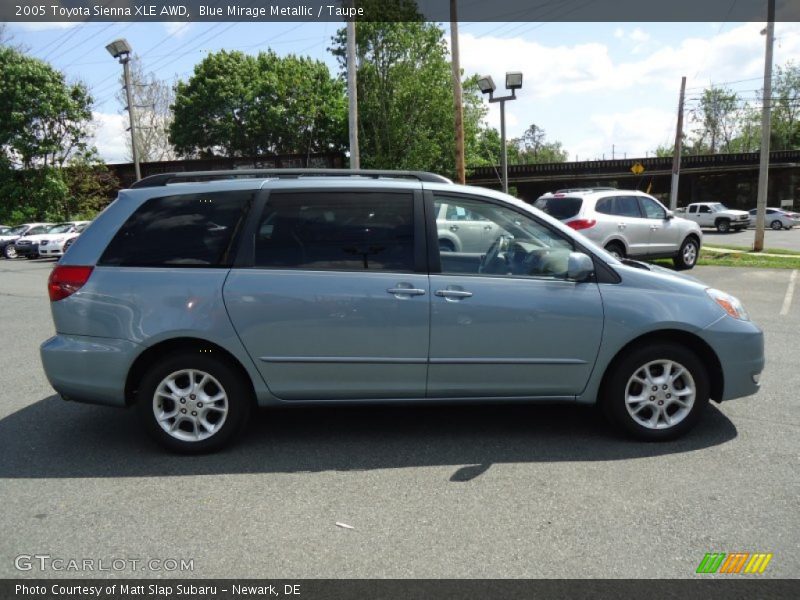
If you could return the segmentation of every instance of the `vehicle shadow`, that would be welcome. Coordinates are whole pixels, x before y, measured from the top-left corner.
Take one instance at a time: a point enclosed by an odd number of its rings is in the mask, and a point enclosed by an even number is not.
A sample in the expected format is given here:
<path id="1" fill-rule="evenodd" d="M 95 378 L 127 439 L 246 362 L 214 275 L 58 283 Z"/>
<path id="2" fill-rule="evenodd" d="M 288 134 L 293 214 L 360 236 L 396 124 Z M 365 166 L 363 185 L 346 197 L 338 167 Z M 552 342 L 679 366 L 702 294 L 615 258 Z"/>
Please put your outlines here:
<path id="1" fill-rule="evenodd" d="M 200 456 L 180 456 L 164 452 L 144 435 L 132 410 L 70 404 L 52 395 L 0 420 L 0 478 L 69 478 L 169 476 L 250 473 L 343 471 L 451 465 L 457 468 L 450 481 L 469 481 L 486 471 L 492 464 L 570 461 L 600 461 L 642 458 L 693 451 L 720 445 L 736 437 L 736 426 L 712 404 L 700 426 L 683 438 L 673 442 L 650 444 L 620 438 L 590 406 L 490 405 L 407 407 L 327 407 L 260 411 L 254 416 L 244 436 L 232 447 L 216 454 Z"/>

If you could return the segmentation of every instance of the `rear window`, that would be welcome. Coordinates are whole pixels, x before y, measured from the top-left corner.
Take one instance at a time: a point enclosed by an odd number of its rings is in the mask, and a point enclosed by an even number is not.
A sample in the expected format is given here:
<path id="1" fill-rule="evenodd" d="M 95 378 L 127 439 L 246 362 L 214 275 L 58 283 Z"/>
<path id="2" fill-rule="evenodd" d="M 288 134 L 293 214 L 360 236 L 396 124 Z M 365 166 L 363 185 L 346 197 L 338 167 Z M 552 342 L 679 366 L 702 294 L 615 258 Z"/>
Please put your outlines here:
<path id="1" fill-rule="evenodd" d="M 98 264 L 109 266 L 199 267 L 229 266 L 232 260 L 233 242 L 253 195 L 251 191 L 236 191 L 172 196 L 149 199 L 131 215 L 109 244 Z"/>
<path id="2" fill-rule="evenodd" d="M 582 204 L 582 199 L 575 197 L 547 197 L 543 198 L 539 198 L 533 205 L 553 217 L 560 220 L 565 220 L 576 216 L 580 211 Z"/>

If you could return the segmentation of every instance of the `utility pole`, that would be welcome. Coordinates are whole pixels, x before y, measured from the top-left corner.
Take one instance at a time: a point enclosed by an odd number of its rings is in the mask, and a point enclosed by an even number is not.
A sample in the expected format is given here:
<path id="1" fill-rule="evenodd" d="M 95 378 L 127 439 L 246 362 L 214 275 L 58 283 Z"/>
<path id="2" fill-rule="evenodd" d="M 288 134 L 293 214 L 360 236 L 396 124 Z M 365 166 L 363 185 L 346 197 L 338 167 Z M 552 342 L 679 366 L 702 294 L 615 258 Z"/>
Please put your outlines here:
<path id="1" fill-rule="evenodd" d="M 686 77 L 682 76 L 679 99 L 677 121 L 673 158 L 670 198 L 670 210 L 674 211 L 677 207 L 679 179 L 682 149 L 683 125 Z"/>
<path id="2" fill-rule="evenodd" d="M 462 93 L 457 9 L 457 0 L 450 0 L 451 61 L 454 95 L 455 131 L 456 173 L 456 181 L 460 184 L 465 184 L 465 159 Z"/>
<path id="3" fill-rule="evenodd" d="M 768 0 L 768 21 L 766 29 L 766 44 L 763 95 L 762 104 L 762 133 L 760 151 L 760 160 L 758 184 L 756 228 L 753 249 L 756 253 L 762 251 L 764 246 L 764 229 L 766 217 L 766 210 L 768 186 L 769 161 L 771 126 L 772 65 L 773 59 L 774 26 L 775 14 L 775 0 Z"/>
<path id="4" fill-rule="evenodd" d="M 356 35 L 355 22 L 351 16 L 346 23 L 346 35 L 347 39 L 346 50 L 348 99 L 349 105 L 349 134 L 350 156 L 350 169 L 360 169 L 360 157 L 358 139 L 357 87 L 356 72 Z M 350 4 L 352 7 L 352 0 Z"/>

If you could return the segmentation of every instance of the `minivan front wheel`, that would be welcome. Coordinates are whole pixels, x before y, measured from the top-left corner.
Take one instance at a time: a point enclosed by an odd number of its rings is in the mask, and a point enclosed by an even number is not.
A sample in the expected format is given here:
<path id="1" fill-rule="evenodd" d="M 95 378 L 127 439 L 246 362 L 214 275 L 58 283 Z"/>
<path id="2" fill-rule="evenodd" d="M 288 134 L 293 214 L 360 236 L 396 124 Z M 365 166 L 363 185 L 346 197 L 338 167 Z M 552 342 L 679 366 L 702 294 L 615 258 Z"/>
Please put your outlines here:
<path id="1" fill-rule="evenodd" d="M 137 407 L 140 418 L 147 432 L 164 446 L 173 451 L 184 453 L 199 453 L 213 451 L 221 448 L 243 427 L 249 415 L 251 400 L 248 390 L 241 380 L 239 373 L 226 362 L 204 354 L 185 353 L 177 355 L 154 365 L 143 378 L 137 396 Z"/>
<path id="2" fill-rule="evenodd" d="M 710 386 L 707 372 L 701 360 L 689 349 L 679 344 L 664 342 L 635 348 L 613 366 L 602 399 L 605 411 L 613 423 L 632 436 L 645 441 L 662 441 L 674 439 L 684 434 L 694 427 L 708 403 Z"/>

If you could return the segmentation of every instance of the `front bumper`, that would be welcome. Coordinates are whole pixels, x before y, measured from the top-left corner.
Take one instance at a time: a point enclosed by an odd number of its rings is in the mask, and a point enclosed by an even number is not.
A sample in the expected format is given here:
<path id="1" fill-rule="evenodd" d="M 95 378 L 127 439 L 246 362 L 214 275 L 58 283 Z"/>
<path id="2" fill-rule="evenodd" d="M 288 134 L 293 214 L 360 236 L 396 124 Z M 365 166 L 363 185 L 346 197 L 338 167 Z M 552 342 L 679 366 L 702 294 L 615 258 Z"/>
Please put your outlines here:
<path id="1" fill-rule="evenodd" d="M 63 256 L 63 250 L 61 246 L 39 246 L 38 254 L 41 256 Z"/>
<path id="2" fill-rule="evenodd" d="M 131 365 L 141 350 L 140 346 L 127 340 L 58 334 L 43 343 L 40 348 L 40 354 L 45 373 L 52 387 L 65 399 L 89 403 L 116 406 L 125 406 L 125 383 Z"/>
<path id="3" fill-rule="evenodd" d="M 38 244 L 32 244 L 20 245 L 15 243 L 14 245 L 18 256 L 38 256 L 39 252 L 39 248 Z"/>
<path id="4" fill-rule="evenodd" d="M 765 366 L 763 332 L 757 325 L 749 321 L 741 321 L 728 316 L 724 316 L 703 331 L 703 337 L 717 354 L 722 368 L 724 384 L 722 396 L 719 400 L 727 400 L 753 395 L 760 389 L 761 374 Z"/>

